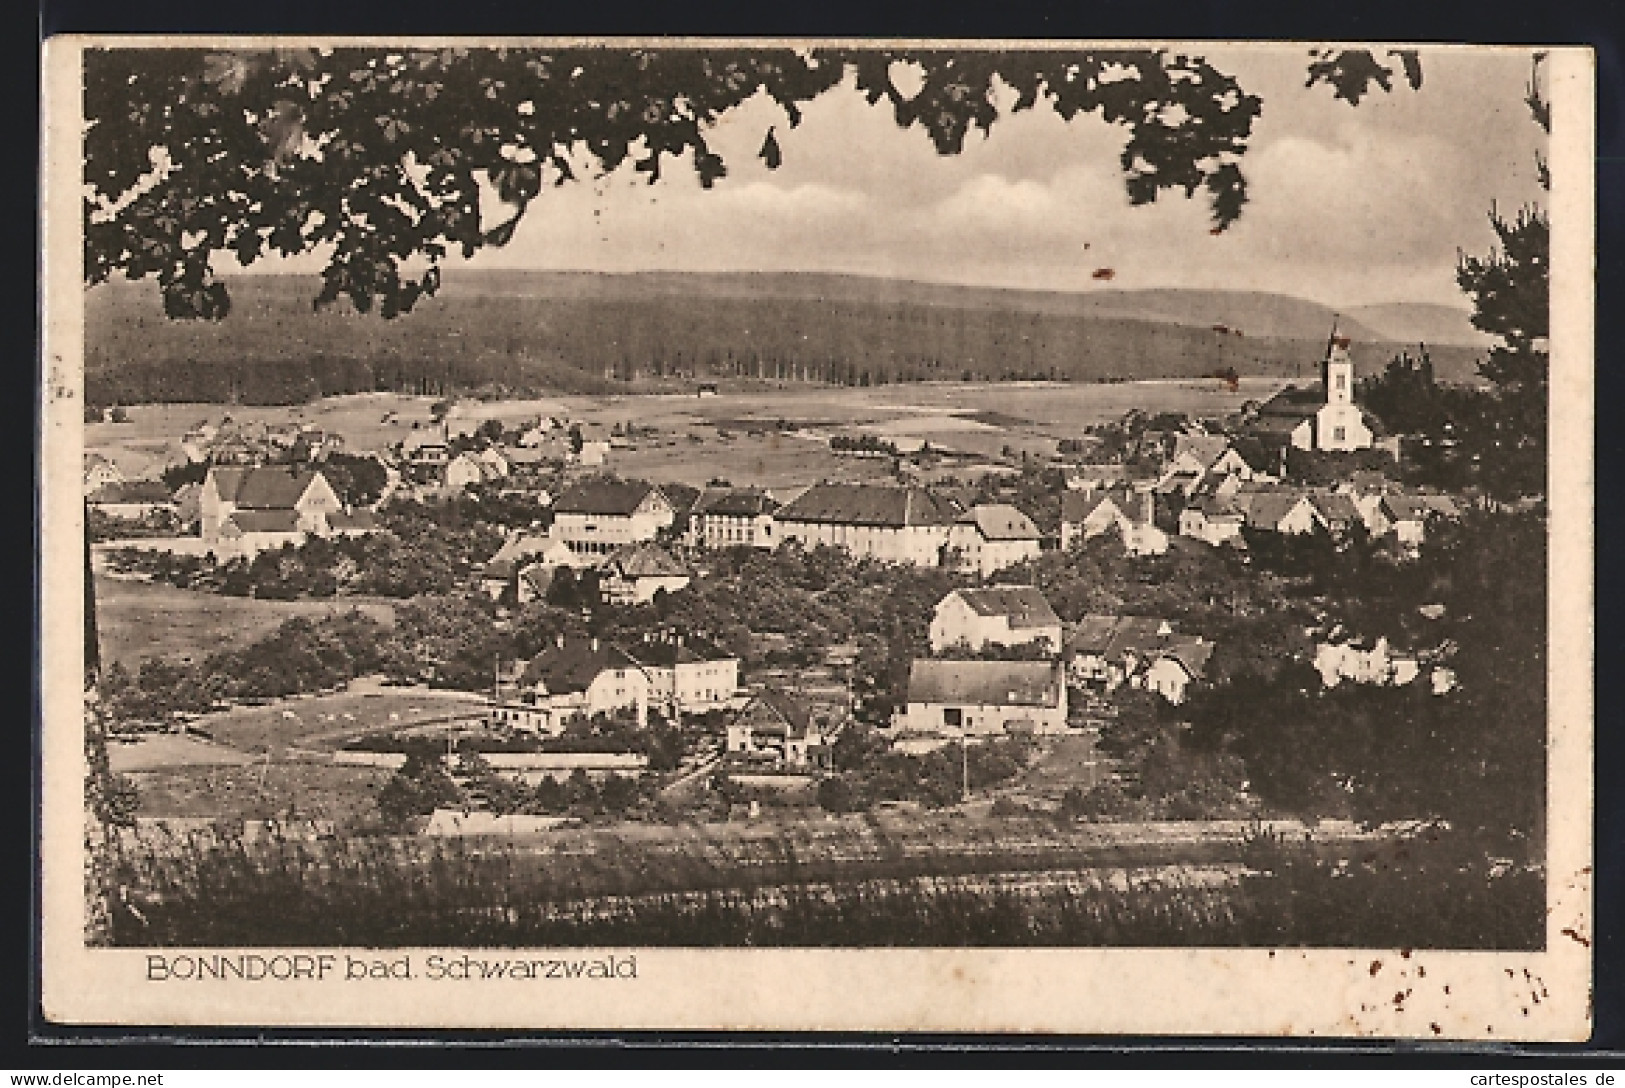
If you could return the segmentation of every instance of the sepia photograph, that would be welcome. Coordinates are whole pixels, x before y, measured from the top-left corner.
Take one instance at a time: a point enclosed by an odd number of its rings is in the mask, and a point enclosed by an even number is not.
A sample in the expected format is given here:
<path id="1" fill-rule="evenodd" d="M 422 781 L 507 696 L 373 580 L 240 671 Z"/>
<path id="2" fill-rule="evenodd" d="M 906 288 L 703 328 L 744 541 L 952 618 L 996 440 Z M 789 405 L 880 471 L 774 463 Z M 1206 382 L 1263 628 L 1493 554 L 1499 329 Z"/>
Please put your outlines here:
<path id="1" fill-rule="evenodd" d="M 66 1021 L 430 1026 L 859 1028 L 1585 1038 L 1590 1022 L 1592 58 L 1588 50 L 1347 43 L 66 40 L 47 47 L 44 635 L 46 1010 Z"/>

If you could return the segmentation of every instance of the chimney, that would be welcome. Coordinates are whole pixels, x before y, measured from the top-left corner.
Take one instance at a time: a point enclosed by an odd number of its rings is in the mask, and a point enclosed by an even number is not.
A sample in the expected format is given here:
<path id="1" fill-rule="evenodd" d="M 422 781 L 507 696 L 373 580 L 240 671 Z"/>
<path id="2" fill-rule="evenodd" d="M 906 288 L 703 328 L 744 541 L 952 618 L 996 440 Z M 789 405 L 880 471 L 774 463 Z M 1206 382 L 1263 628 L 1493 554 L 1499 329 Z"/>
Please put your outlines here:
<path id="1" fill-rule="evenodd" d="M 593 637 L 590 644 L 592 653 L 598 653 L 600 644 L 598 637 Z"/>

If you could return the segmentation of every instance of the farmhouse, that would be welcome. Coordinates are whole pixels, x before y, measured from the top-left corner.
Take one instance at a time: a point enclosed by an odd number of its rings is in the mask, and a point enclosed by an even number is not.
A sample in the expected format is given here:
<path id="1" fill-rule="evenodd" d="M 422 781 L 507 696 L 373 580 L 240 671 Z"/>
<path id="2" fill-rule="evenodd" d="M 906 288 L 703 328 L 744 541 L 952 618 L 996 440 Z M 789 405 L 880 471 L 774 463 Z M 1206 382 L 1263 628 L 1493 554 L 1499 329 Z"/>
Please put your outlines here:
<path id="1" fill-rule="evenodd" d="M 1175 637 L 1171 638 L 1139 675 L 1140 685 L 1159 694 L 1169 703 L 1177 705 L 1185 701 L 1190 686 L 1205 679 L 1207 663 L 1214 649 L 1213 644 L 1194 637 Z"/>
<path id="2" fill-rule="evenodd" d="M 201 539 L 227 553 L 247 555 L 286 543 L 299 543 L 307 533 L 324 536 L 331 532 L 329 517 L 345 512 L 337 495 L 321 471 L 294 466 L 214 467 L 206 475 L 199 498 Z"/>
<path id="3" fill-rule="evenodd" d="M 1052 654 L 1059 652 L 1062 644 L 1062 623 L 1040 591 L 1031 586 L 999 586 L 955 590 L 942 599 L 935 608 L 930 627 L 930 642 L 933 653 L 940 654 L 951 648 L 963 646 L 970 652 L 978 652 L 991 645 L 1014 646 L 1046 640 Z"/>
<path id="4" fill-rule="evenodd" d="M 1006 504 L 979 504 L 964 513 L 950 527 L 947 546 L 957 556 L 959 568 L 986 577 L 997 571 L 1039 557 L 1041 535 L 1033 521 L 1016 507 Z"/>
<path id="5" fill-rule="evenodd" d="M 510 475 L 508 461 L 498 452 L 493 449 L 488 449 L 477 454 L 467 451 L 460 453 L 445 464 L 442 477 L 443 487 L 448 491 L 458 491 L 478 484 L 500 480 Z"/>
<path id="6" fill-rule="evenodd" d="M 645 636 L 643 640 L 626 647 L 627 652 L 642 668 L 649 681 L 649 699 L 652 704 L 676 713 L 702 713 L 734 704 L 739 686 L 739 659 L 704 638 L 667 631 Z"/>
<path id="7" fill-rule="evenodd" d="M 1364 520 L 1359 509 L 1351 497 L 1345 494 L 1333 492 L 1316 492 L 1310 496 L 1310 500 L 1321 523 L 1335 534 L 1342 534 L 1351 530 L 1356 523 L 1363 524 Z"/>
<path id="8" fill-rule="evenodd" d="M 753 696 L 727 728 L 726 749 L 729 755 L 753 761 L 765 761 L 787 769 L 827 768 L 829 764 L 829 740 L 809 703 L 781 689 L 770 686 Z"/>
<path id="9" fill-rule="evenodd" d="M 661 547 L 648 541 L 627 546 L 614 553 L 601 567 L 600 592 L 607 603 L 625 605 L 650 603 L 659 592 L 675 592 L 687 586 L 692 579 L 688 570 Z"/>
<path id="10" fill-rule="evenodd" d="M 578 554 L 606 556 L 629 544 L 655 539 L 661 530 L 671 527 L 677 515 L 674 506 L 659 488 L 644 482 L 600 478 L 577 483 L 559 496 L 554 505 L 553 535 Z"/>
<path id="11" fill-rule="evenodd" d="M 1018 732 L 1058 733 L 1066 730 L 1067 700 L 1065 677 L 1060 665 L 1050 662 L 917 659 L 911 665 L 906 709 L 894 722 L 899 732 L 956 736 L 984 736 Z"/>
<path id="12" fill-rule="evenodd" d="M 960 511 L 950 503 L 919 487 L 823 483 L 814 485 L 779 510 L 773 519 L 781 541 L 796 541 L 808 548 L 823 545 L 842 548 L 856 557 L 920 566 L 939 566 L 951 527 Z"/>
<path id="13" fill-rule="evenodd" d="M 1060 534 L 1062 550 L 1070 549 L 1075 544 L 1114 531 L 1121 533 L 1126 553 L 1136 556 L 1162 554 L 1168 549 L 1168 535 L 1155 524 L 1155 494 L 1151 491 L 1130 491 L 1090 492 L 1069 490 L 1063 495 Z"/>
<path id="14" fill-rule="evenodd" d="M 774 515 L 780 505 L 767 492 L 752 488 L 713 488 L 703 489 L 689 514 L 688 539 L 690 546 L 714 549 L 741 546 L 770 549 L 775 546 Z"/>

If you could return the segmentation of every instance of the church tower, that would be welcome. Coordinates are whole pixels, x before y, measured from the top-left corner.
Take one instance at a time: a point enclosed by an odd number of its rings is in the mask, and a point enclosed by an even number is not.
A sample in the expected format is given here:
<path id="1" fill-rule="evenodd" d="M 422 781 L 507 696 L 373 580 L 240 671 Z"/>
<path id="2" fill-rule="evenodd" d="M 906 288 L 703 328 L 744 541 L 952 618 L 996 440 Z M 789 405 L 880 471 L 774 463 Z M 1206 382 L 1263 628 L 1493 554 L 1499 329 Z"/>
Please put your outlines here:
<path id="1" fill-rule="evenodd" d="M 1348 352 L 1349 339 L 1341 337 L 1334 337 L 1323 365 L 1323 387 L 1325 404 L 1344 406 L 1353 404 L 1354 367 Z"/>

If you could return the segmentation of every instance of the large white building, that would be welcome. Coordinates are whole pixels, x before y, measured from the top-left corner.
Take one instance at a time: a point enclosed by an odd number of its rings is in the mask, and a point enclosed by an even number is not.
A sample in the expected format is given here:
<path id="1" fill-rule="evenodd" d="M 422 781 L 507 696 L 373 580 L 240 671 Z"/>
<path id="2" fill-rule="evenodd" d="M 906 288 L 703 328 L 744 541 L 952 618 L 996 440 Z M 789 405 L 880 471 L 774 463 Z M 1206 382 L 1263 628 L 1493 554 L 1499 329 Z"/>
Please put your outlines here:
<path id="1" fill-rule="evenodd" d="M 1300 389 L 1289 385 L 1260 407 L 1256 429 L 1283 437 L 1297 449 L 1343 452 L 1373 448 L 1375 437 L 1369 418 L 1354 401 L 1355 369 L 1348 352 L 1349 339 L 1334 336 L 1321 363 L 1320 389 Z"/>
<path id="2" fill-rule="evenodd" d="M 674 506 L 659 488 L 647 483 L 609 479 L 596 479 L 578 483 L 565 491 L 554 503 L 554 519 L 551 534 L 578 554 L 607 556 L 630 544 L 655 539 L 661 530 L 673 525 L 676 514 Z"/>
<path id="3" fill-rule="evenodd" d="M 343 504 L 321 471 L 286 465 L 211 466 L 198 495 L 202 540 L 219 555 L 251 556 L 264 548 L 301 543 L 308 533 L 324 537 L 333 533 L 337 521 L 347 526 Z"/>
<path id="4" fill-rule="evenodd" d="M 795 541 L 807 548 L 823 545 L 844 549 L 855 557 L 920 566 L 940 566 L 951 528 L 962 510 L 920 487 L 823 483 L 814 485 L 779 510 L 773 519 L 781 542 Z"/>
<path id="5" fill-rule="evenodd" d="M 1023 732 L 1049 734 L 1065 732 L 1067 721 L 1067 691 L 1062 666 L 1056 662 L 917 659 L 911 665 L 906 709 L 894 720 L 899 733 L 957 737 L 992 736 Z"/>
<path id="6" fill-rule="evenodd" d="M 959 568 L 977 573 L 985 578 L 997 571 L 1038 557 L 1041 549 L 1041 534 L 1031 519 L 1016 507 L 1006 504 L 978 504 L 962 515 L 949 528 L 948 547 L 957 558 Z"/>
<path id="7" fill-rule="evenodd" d="M 716 549 L 741 546 L 771 549 L 778 543 L 774 530 L 774 514 L 780 505 L 764 491 L 752 488 L 712 487 L 702 491 L 690 513 L 688 523 L 688 539 L 691 546 Z"/>

